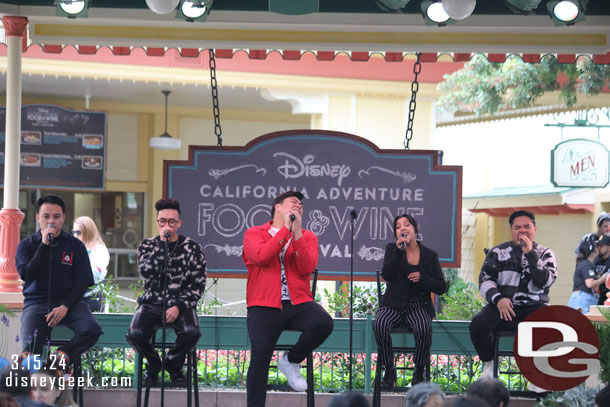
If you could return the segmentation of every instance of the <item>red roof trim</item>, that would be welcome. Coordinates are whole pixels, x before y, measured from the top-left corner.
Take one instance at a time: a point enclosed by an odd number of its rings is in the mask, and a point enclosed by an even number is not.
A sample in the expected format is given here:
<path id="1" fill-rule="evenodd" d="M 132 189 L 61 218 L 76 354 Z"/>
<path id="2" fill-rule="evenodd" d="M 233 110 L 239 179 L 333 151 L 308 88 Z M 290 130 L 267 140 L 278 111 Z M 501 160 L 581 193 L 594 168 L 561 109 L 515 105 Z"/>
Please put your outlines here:
<path id="1" fill-rule="evenodd" d="M 594 213 L 594 204 L 565 204 L 563 205 L 532 206 L 530 207 L 514 207 L 492 208 L 482 208 L 469 209 L 470 212 L 477 213 L 485 213 L 491 216 L 498 216 L 507 217 L 516 210 L 525 210 L 537 215 L 549 215 L 572 214 L 577 214 Z"/>
<path id="2" fill-rule="evenodd" d="M 333 61 L 337 55 L 345 54 L 353 61 L 367 61 L 374 55 L 382 56 L 387 62 L 402 62 L 409 56 L 416 56 L 415 52 L 377 52 L 355 51 L 351 52 L 339 51 L 264 50 L 227 49 L 216 49 L 216 58 L 234 58 L 237 53 L 243 52 L 247 53 L 250 59 L 261 60 L 268 58 L 270 54 L 277 53 L 285 60 L 298 60 L 311 53 L 318 61 Z M 544 55 L 550 55 L 556 57 L 558 62 L 572 64 L 582 57 L 591 58 L 595 64 L 610 64 L 610 52 L 604 54 L 588 55 L 566 54 L 517 54 L 527 63 L 538 63 Z M 148 48 L 136 48 L 121 46 L 110 47 L 82 46 L 75 46 L 79 53 L 88 55 L 95 54 L 102 49 L 109 49 L 115 55 L 130 55 L 134 49 L 144 49 L 146 54 L 150 56 L 164 56 L 171 48 L 152 47 Z M 420 62 L 437 62 L 440 56 L 449 55 L 454 62 L 468 62 L 474 54 L 470 53 L 421 53 Z M 207 49 L 195 48 L 183 48 L 179 50 L 183 57 L 197 57 Z M 42 46 L 43 52 L 56 54 L 71 46 L 44 44 Z M 487 53 L 487 59 L 492 62 L 504 62 L 510 54 L 500 53 Z"/>

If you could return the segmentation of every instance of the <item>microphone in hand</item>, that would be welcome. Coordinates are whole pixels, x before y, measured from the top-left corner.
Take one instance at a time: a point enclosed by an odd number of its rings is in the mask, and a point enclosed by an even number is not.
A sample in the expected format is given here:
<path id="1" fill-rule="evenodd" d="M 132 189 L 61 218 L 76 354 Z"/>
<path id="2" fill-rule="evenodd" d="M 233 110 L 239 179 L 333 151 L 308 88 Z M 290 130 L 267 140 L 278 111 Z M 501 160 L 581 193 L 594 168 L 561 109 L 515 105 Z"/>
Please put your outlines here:
<path id="1" fill-rule="evenodd" d="M 47 234 L 48 241 L 51 242 L 54 238 L 54 233 L 51 232 Z M 46 226 L 55 229 L 55 224 L 51 222 Z"/>
<path id="2" fill-rule="evenodd" d="M 164 233 L 164 235 L 165 239 L 169 239 L 170 235 L 171 237 L 171 232 L 170 230 L 166 230 Z"/>
<path id="3" fill-rule="evenodd" d="M 402 250 L 405 250 L 406 248 L 406 241 L 404 241 L 400 243 L 400 246 Z M 406 233 L 402 233 L 401 236 L 402 238 L 406 238 L 407 234 Z"/>
<path id="4" fill-rule="evenodd" d="M 294 222 L 296 218 L 297 217 L 293 214 L 289 214 L 291 215 L 289 217 L 291 222 Z"/>

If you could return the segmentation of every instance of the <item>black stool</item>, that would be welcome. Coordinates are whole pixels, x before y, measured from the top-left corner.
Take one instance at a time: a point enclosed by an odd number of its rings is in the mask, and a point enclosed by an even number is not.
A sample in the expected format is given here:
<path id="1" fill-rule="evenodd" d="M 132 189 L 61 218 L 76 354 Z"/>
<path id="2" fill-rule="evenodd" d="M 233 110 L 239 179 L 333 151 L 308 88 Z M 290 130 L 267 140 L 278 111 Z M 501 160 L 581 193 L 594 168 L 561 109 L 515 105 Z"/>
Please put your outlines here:
<path id="1" fill-rule="evenodd" d="M 84 407 L 83 392 L 83 386 L 78 386 L 78 378 L 82 376 L 82 366 L 81 355 L 79 355 L 77 359 L 69 362 L 72 363 L 74 368 L 72 373 L 75 379 L 75 384 L 73 387 L 73 399 L 80 407 Z M 67 346 L 70 341 L 66 339 L 51 339 L 49 343 L 50 347 L 63 347 Z"/>
<path id="2" fill-rule="evenodd" d="M 499 358 L 503 356 L 507 356 L 509 357 L 514 356 L 512 345 L 509 350 L 503 350 L 500 346 L 501 338 L 513 338 L 513 342 L 517 331 L 509 330 L 500 330 L 493 333 L 494 349 L 493 372 L 493 377 L 497 378 L 500 373 L 517 374 L 521 372 L 515 371 L 499 371 Z"/>
<path id="3" fill-rule="evenodd" d="M 373 407 L 380 407 L 381 391 L 381 382 L 382 370 L 386 367 L 381 364 L 379 355 L 381 354 L 381 349 L 378 345 L 378 355 L 376 367 L 373 396 Z M 391 334 L 413 335 L 413 331 L 404 323 L 402 322 L 391 330 Z M 415 344 L 412 346 L 392 346 L 392 354 L 397 353 L 407 353 L 414 354 L 416 349 Z M 378 299 L 381 299 L 381 280 L 380 271 L 376 270 Z M 426 366 L 426 381 L 430 381 L 430 363 L 428 359 Z M 408 391 L 408 388 L 395 388 L 391 391 L 398 392 Z M 396 367 L 397 370 L 411 370 L 411 368 L 403 367 Z"/>
<path id="4" fill-rule="evenodd" d="M 307 384 L 307 407 L 315 407 L 314 386 L 313 363 L 313 354 L 311 351 L 306 358 L 306 370 L 307 376 L 306 380 Z M 317 284 L 318 271 L 319 270 L 315 269 L 313 275 L 312 289 L 311 289 L 313 298 L 315 299 L 316 288 Z M 293 344 L 276 344 L 274 349 L 277 351 L 288 351 L 295 345 Z M 286 330 L 283 332 L 300 332 L 293 330 Z M 269 365 L 272 367 L 278 367 L 275 365 Z M 279 352 L 278 353 L 278 358 L 280 357 Z M 274 385 L 269 387 L 274 388 Z"/>
<path id="5" fill-rule="evenodd" d="M 192 397 L 196 407 L 199 407 L 198 380 L 197 361 L 196 346 L 186 354 L 187 368 L 187 407 L 192 407 Z M 142 394 L 141 396 L 143 377 L 143 355 L 138 351 L 138 357 L 137 361 L 138 367 L 137 400 L 135 405 L 138 407 L 142 407 Z M 144 407 L 148 407 L 150 389 L 151 385 L 146 385 L 144 400 Z M 162 344 L 156 342 L 156 332 L 153 336 L 153 346 L 156 348 L 161 348 Z M 171 347 L 176 344 L 173 342 L 166 342 L 166 347 Z M 166 379 L 162 375 L 161 380 Z"/>

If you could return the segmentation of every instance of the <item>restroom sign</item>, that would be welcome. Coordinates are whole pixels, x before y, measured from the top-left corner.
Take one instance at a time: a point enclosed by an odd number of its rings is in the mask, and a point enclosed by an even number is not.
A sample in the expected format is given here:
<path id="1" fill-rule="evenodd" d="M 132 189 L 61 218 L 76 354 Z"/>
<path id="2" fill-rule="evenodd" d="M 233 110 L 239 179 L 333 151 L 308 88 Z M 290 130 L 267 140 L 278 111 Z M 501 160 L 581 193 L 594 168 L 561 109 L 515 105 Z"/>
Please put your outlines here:
<path id="1" fill-rule="evenodd" d="M 584 139 L 573 139 L 558 143 L 551 152 L 551 180 L 554 185 L 560 187 L 591 187 L 603 188 L 609 183 L 609 151 L 603 144 L 595 141 Z"/>

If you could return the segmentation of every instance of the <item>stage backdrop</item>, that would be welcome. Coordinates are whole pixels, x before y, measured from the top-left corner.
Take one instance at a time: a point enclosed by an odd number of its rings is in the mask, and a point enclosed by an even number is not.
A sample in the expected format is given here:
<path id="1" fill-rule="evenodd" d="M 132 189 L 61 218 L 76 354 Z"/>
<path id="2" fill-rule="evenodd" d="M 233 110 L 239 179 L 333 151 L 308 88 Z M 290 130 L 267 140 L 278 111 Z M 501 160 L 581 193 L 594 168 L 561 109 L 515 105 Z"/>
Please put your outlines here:
<path id="1" fill-rule="evenodd" d="M 204 248 L 210 276 L 245 277 L 247 272 L 242 259 L 243 235 L 246 229 L 270 220 L 271 203 L 276 195 L 287 190 L 299 190 L 305 195 L 303 225 L 318 236 L 320 279 L 349 279 L 351 250 L 350 213 L 354 208 L 358 215 L 354 223 L 354 276 L 362 281 L 374 279 L 376 270 L 381 268 L 386 244 L 394 239 L 391 220 L 398 214 L 407 213 L 415 216 L 419 223 L 419 237 L 423 243 L 438 252 L 441 264 L 446 267 L 459 267 L 461 244 L 461 167 L 439 165 L 438 151 L 381 150 L 367 140 L 349 134 L 318 130 L 297 130 L 269 134 L 258 138 L 243 147 L 189 146 L 189 161 L 164 161 L 164 194 L 181 200 L 183 223 L 180 233 L 196 239 Z"/>

